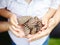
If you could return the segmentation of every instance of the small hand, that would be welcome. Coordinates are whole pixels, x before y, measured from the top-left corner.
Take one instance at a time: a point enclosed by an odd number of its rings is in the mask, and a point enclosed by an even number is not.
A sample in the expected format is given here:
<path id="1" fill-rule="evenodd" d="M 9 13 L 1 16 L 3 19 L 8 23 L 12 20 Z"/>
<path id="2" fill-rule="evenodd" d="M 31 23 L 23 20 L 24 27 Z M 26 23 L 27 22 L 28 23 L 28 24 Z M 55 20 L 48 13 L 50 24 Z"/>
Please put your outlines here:
<path id="1" fill-rule="evenodd" d="M 27 37 L 29 42 L 35 41 L 35 40 L 39 39 L 40 30 L 38 33 L 31 35 L 30 33 Z"/>
<path id="2" fill-rule="evenodd" d="M 18 17 L 14 14 L 13 13 L 9 20 L 9 22 L 13 25 L 18 28 L 20 28 L 18 24 L 17 18 Z"/>
<path id="3" fill-rule="evenodd" d="M 43 26 L 41 29 L 41 30 L 45 30 L 48 26 L 48 21 L 50 21 L 46 18 L 42 18 L 42 22 Z"/>
<path id="4" fill-rule="evenodd" d="M 50 34 L 50 33 L 54 28 L 57 24 L 57 22 L 56 24 L 54 19 L 50 19 L 49 22 L 47 29 L 40 31 L 37 33 L 33 35 L 28 35 L 27 37 L 29 42 L 31 42 L 41 38 L 45 36 Z"/>
<path id="5" fill-rule="evenodd" d="M 20 38 L 26 37 L 25 36 L 25 34 L 22 28 L 20 27 L 21 28 L 17 28 L 12 25 L 10 25 L 9 28 L 12 33 L 16 36 Z"/>
<path id="6" fill-rule="evenodd" d="M 18 23 L 16 15 L 12 15 L 10 18 L 10 20 L 9 20 L 11 25 L 9 27 L 10 31 L 12 31 L 12 33 L 18 37 L 20 37 L 20 38 L 25 36 L 24 32 L 22 27 L 18 25 Z"/>

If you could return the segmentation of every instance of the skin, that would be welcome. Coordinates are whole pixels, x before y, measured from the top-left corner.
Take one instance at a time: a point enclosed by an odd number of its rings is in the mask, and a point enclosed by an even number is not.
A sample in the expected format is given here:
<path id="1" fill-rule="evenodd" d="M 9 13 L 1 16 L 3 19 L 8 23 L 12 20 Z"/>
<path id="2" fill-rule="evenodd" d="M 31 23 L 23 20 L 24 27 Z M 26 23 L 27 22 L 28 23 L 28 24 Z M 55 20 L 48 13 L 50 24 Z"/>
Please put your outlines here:
<path id="1" fill-rule="evenodd" d="M 43 37 L 50 34 L 52 30 L 56 27 L 59 22 L 60 24 L 60 6 L 57 11 L 53 17 L 49 19 L 49 21 L 47 29 L 43 30 L 41 31 L 43 32 L 38 32 L 37 34 L 33 35 L 29 35 L 28 38 L 29 42 L 31 42 Z M 56 20 L 56 18 L 57 18 L 57 19 Z"/>
<path id="2" fill-rule="evenodd" d="M 1 25 L 0 25 L 1 28 L 0 28 L 1 29 L 0 32 L 7 31 L 9 29 L 10 31 L 12 31 L 13 34 L 16 35 L 17 37 L 24 37 L 25 36 L 24 32 L 22 31 L 23 29 L 21 28 L 21 26 L 18 25 L 17 18 L 16 15 L 5 9 L 0 9 L 0 15 L 6 18 L 8 18 L 9 20 L 8 22 L 0 22 Z M 3 29 L 3 26 L 5 29 Z M 8 23 L 8 22 L 10 22 Z M 9 24 L 10 23 L 10 24 Z"/>
<path id="3" fill-rule="evenodd" d="M 42 20 L 42 24 L 45 26 L 41 29 L 42 31 L 41 33 L 40 30 L 37 34 L 33 35 L 28 35 L 27 37 L 30 42 L 34 40 L 47 35 L 50 34 L 50 33 L 53 28 L 51 28 L 56 26 L 54 25 L 55 23 L 52 24 L 53 21 L 54 23 L 53 19 L 54 21 L 54 18 L 51 19 L 51 17 L 55 14 L 56 10 L 51 8 L 49 10 L 45 15 L 46 16 L 43 16 Z M 17 20 L 17 17 L 15 16 L 16 15 L 10 12 L 5 9 L 0 9 L 0 15 L 10 19 L 10 23 L 11 25 L 10 24 L 9 28 L 12 32 L 13 33 L 18 37 L 23 37 L 24 36 L 24 33 L 20 33 L 23 32 L 19 30 L 21 29 L 22 30 L 21 26 L 20 28 L 19 28 Z M 19 36 L 22 35 L 23 35 L 23 36 Z M 14 19 L 14 17 L 15 17 L 15 18 Z M 49 23 L 48 24 L 48 22 L 49 22 Z M 57 26 L 57 23 L 56 24 Z M 46 29 L 46 30 L 45 31 L 45 29 Z M 49 29 L 49 30 L 48 31 L 48 29 Z M 36 37 L 36 35 L 37 35 L 37 36 Z M 32 36 L 32 37 L 31 38 L 31 36 Z"/>
<path id="4" fill-rule="evenodd" d="M 48 26 L 48 22 L 51 17 L 53 17 L 54 13 L 55 15 L 56 9 L 54 9 L 50 8 L 47 13 L 43 16 L 42 21 L 43 26 L 44 25 L 41 30 L 43 30 L 47 28 Z"/>
<path id="5" fill-rule="evenodd" d="M 8 11 L 6 9 L 0 9 L 0 14 L 2 16 L 10 19 L 10 23 L 11 25 L 9 26 L 9 28 L 17 36 L 19 31 L 20 32 L 19 26 L 17 25 L 17 19 L 16 16 L 14 14 Z M 42 23 L 46 23 L 44 25 L 46 29 L 48 23 L 47 23 L 50 17 L 52 17 L 56 10 L 52 9 L 49 10 L 49 12 L 44 16 L 42 20 Z M 8 22 L 7 22 L 7 26 L 8 26 Z M 5 27 L 7 30 L 8 28 Z M 48 14 L 49 16 L 47 16 Z M 46 15 L 47 17 L 45 17 Z M 13 31 L 14 29 L 15 31 Z M 51 16 L 50 15 L 51 14 Z M 15 27 L 17 27 L 15 28 Z M 18 29 L 16 30 L 16 29 Z M 21 30 L 23 30 L 21 29 Z M 15 18 L 14 18 L 15 17 Z M 49 18 L 48 18 L 49 17 Z M 43 28 L 42 28 L 43 29 Z"/>
<path id="6" fill-rule="evenodd" d="M 0 21 L 0 32 L 4 32 L 9 30 L 9 22 L 6 22 L 2 21 L 4 22 Z"/>

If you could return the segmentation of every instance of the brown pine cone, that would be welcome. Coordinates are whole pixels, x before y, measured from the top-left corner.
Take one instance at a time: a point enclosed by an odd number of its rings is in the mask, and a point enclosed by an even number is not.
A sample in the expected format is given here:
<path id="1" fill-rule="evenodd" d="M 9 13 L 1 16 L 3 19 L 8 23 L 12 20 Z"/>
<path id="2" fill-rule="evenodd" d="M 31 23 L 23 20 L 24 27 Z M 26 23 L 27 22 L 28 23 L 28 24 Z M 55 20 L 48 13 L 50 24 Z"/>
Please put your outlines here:
<path id="1" fill-rule="evenodd" d="M 30 34 L 34 34 L 38 32 L 38 30 L 39 32 L 42 27 L 43 26 L 41 21 L 37 16 L 33 17 L 29 16 L 23 16 L 19 18 L 18 19 L 18 23 L 24 26 L 23 27 L 23 28 L 26 35 Z"/>

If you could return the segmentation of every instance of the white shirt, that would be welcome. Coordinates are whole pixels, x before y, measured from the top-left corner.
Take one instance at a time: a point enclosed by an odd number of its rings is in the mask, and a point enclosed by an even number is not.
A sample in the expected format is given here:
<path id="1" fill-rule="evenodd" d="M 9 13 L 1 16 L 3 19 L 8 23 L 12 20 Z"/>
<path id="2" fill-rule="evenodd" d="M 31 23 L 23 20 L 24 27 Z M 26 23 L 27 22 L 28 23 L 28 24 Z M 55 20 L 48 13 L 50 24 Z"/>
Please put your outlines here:
<path id="1" fill-rule="evenodd" d="M 34 17 L 34 16 L 38 16 L 41 19 L 46 13 L 49 10 L 49 8 L 57 9 L 59 4 L 59 0 L 32 0 L 31 3 L 29 4 L 27 2 L 25 2 L 25 0 L 0 0 L 0 8 L 4 8 L 7 7 L 8 10 L 10 10 L 11 12 L 17 15 L 17 18 L 18 16 L 31 16 Z M 22 44 L 22 45 L 29 45 L 27 44 L 27 40 L 25 39 L 25 40 L 24 39 L 18 38 L 11 31 L 8 31 L 9 32 L 9 34 L 12 39 L 16 43 L 16 45 L 21 45 Z M 40 39 L 30 43 L 30 45 L 42 45 L 45 41 L 47 39 L 48 36 L 45 36 L 46 37 L 40 38 Z M 23 40 L 25 41 L 25 44 L 22 44 Z M 26 40 L 26 41 L 25 40 Z M 21 43 L 20 43 L 21 42 Z"/>

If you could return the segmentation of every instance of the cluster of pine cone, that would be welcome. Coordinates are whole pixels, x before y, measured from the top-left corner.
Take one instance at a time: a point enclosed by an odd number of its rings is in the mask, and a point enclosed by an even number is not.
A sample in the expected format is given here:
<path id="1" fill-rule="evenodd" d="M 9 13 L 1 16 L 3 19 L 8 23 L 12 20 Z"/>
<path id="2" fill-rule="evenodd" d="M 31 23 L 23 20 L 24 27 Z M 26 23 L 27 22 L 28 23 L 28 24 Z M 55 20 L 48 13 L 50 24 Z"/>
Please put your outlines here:
<path id="1" fill-rule="evenodd" d="M 37 16 L 33 17 L 29 16 L 22 16 L 17 19 L 19 24 L 23 26 L 24 31 L 26 35 L 30 34 L 34 34 L 41 30 L 42 26 L 43 26 L 41 21 Z"/>

